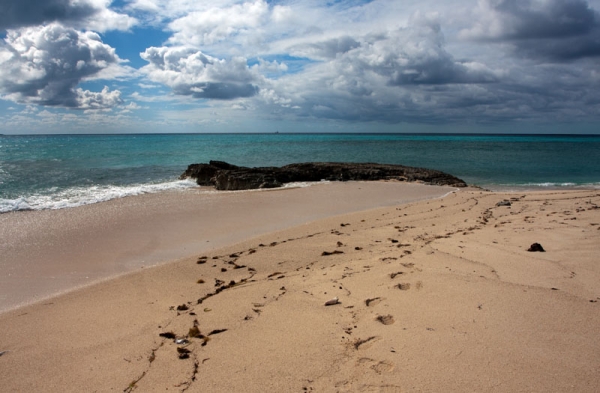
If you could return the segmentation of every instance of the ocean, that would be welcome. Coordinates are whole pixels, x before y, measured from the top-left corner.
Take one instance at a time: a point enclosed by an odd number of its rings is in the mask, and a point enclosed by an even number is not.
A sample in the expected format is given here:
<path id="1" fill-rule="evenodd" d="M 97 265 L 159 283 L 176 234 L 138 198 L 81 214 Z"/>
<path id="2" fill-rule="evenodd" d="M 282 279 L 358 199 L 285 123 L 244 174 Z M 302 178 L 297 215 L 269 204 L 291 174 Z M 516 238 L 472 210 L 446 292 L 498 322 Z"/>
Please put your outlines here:
<path id="1" fill-rule="evenodd" d="M 122 135 L 72 135 L 0 136 L 0 212 L 28 210 L 68 208 L 133 195 L 194 187 L 194 182 L 177 179 L 189 164 L 219 160 L 242 166 L 278 166 L 291 163 L 317 161 L 342 162 L 371 162 L 407 165 L 442 170 L 463 179 L 469 184 L 497 190 L 543 189 L 588 187 L 600 189 L 600 136 L 545 135 L 380 134 L 126 134 Z"/>

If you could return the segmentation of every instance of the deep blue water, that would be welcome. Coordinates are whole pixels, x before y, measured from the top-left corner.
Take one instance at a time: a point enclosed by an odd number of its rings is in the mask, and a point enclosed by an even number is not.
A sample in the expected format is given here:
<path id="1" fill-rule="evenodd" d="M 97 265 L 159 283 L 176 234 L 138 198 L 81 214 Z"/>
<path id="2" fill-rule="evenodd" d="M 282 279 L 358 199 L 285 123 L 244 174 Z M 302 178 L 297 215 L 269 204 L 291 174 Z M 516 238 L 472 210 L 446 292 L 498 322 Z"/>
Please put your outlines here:
<path id="1" fill-rule="evenodd" d="M 573 187 L 582 186 L 600 188 L 600 136 L 510 135 L 352 134 L 152 134 L 148 135 L 62 135 L 40 136 L 0 136 L 0 213 L 13 210 L 70 207 L 140 193 L 193 186 L 189 183 L 176 180 L 190 163 L 220 160 L 243 166 L 277 166 L 297 162 L 319 161 L 370 162 L 399 164 L 437 169 L 453 174 L 469 183 L 491 188 L 529 187 Z"/>

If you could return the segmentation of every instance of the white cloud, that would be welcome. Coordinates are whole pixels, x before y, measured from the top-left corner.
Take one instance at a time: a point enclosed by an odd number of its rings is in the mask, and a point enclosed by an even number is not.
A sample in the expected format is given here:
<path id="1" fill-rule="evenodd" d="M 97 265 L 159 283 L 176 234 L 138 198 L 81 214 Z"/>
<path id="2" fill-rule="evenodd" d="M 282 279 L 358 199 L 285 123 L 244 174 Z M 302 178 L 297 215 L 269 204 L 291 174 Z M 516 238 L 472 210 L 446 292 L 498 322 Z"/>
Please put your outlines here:
<path id="1" fill-rule="evenodd" d="M 120 102 L 120 91 L 111 92 L 106 88 L 96 94 L 76 87 L 83 80 L 92 79 L 104 70 L 118 66 L 120 60 L 111 47 L 103 43 L 98 35 L 92 32 L 81 32 L 55 24 L 9 31 L 4 43 L 0 45 L 0 91 L 7 98 L 17 102 L 85 109 L 89 108 L 108 107 L 116 105 Z"/>
<path id="2" fill-rule="evenodd" d="M 214 7 L 208 10 L 192 12 L 170 23 L 169 28 L 176 32 L 168 41 L 174 44 L 179 45 L 183 44 L 198 47 L 205 45 L 211 45 L 227 39 L 232 36 L 246 36 L 253 41 L 260 33 L 259 29 L 269 20 L 269 6 L 265 1 L 259 0 L 253 3 L 236 4 L 226 8 Z"/>
<path id="3" fill-rule="evenodd" d="M 193 0 L 132 0 L 126 5 L 126 9 L 135 12 L 148 13 L 146 17 L 155 22 L 162 22 L 182 17 L 192 12 L 201 12 L 215 7 L 220 8 L 228 7 L 240 2 L 235 0 L 211 0 L 210 2 Z"/>
<path id="4" fill-rule="evenodd" d="M 133 111 L 142 109 L 143 107 L 134 102 L 130 102 L 128 105 L 122 106 L 122 108 L 119 113 L 122 114 L 132 113 Z M 144 109 L 148 109 L 147 107 Z"/>
<path id="5" fill-rule="evenodd" d="M 25 109 L 24 109 L 19 113 L 24 114 L 34 114 L 38 112 L 38 107 L 34 105 L 26 105 Z"/>
<path id="6" fill-rule="evenodd" d="M 151 47 L 141 54 L 142 58 L 150 63 L 141 69 L 151 81 L 161 83 L 172 88 L 175 94 L 184 95 L 191 95 L 198 98 L 230 99 L 240 97 L 248 97 L 256 94 L 257 88 L 253 83 L 259 79 L 259 75 L 251 70 L 247 65 L 246 59 L 237 57 L 228 60 L 218 59 L 195 50 L 183 47 Z"/>
<path id="7" fill-rule="evenodd" d="M 139 24 L 139 21 L 135 18 L 125 14 L 118 13 L 107 8 L 111 1 L 111 0 L 106 1 L 96 1 L 96 3 L 104 3 L 97 13 L 92 17 L 83 20 L 73 25 L 73 26 L 77 28 L 102 32 L 116 30 L 127 31 Z"/>
<path id="8" fill-rule="evenodd" d="M 288 70 L 288 66 L 284 62 L 272 61 L 267 61 L 261 58 L 258 59 L 258 64 L 252 65 L 252 69 L 257 71 L 263 74 L 278 74 L 286 72 Z"/>
<path id="9" fill-rule="evenodd" d="M 131 99 L 141 102 L 164 102 L 181 101 L 181 96 L 169 95 L 152 95 L 150 96 L 142 95 L 138 92 L 135 92 L 130 95 Z"/>
<path id="10" fill-rule="evenodd" d="M 161 86 L 157 84 L 142 83 L 138 83 L 138 86 L 143 89 L 153 89 L 158 88 Z"/>
<path id="11" fill-rule="evenodd" d="M 117 90 L 110 91 L 106 85 L 101 92 L 93 92 L 81 89 L 76 89 L 78 109 L 109 109 L 122 103 L 121 96 L 121 92 Z"/>

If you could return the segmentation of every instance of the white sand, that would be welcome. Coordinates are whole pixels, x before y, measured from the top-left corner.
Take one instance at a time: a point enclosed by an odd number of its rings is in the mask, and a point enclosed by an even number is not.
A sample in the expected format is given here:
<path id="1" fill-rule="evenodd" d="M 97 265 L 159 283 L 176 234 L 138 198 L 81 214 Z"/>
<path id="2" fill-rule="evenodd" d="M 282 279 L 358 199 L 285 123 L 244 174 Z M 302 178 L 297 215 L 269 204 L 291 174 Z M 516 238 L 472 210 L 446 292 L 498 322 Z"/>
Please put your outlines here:
<path id="1" fill-rule="evenodd" d="M 304 188 L 241 192 L 209 192 L 205 189 L 144 195 L 70 209 L 10 213 L 0 215 L 0 312 L 121 274 L 203 252 L 259 235 L 303 224 L 326 217 L 372 208 L 410 202 L 443 195 L 453 189 L 395 182 L 376 182 L 372 183 L 351 182 L 322 184 Z"/>
<path id="2" fill-rule="evenodd" d="M 84 391 L 297 392 L 600 392 L 600 263 L 600 192 L 584 191 L 508 194 L 463 190 L 443 198 L 329 217 L 198 254 L 191 258 L 150 268 L 0 315 L 0 354 L 0 379 L 3 391 L 79 392 Z M 179 344 L 158 334 L 170 331 L 190 344 Z M 547 252 L 533 253 L 526 251 L 531 243 L 540 242 Z M 514 197 L 511 207 L 496 207 L 497 201 Z M 208 340 L 188 336 L 195 325 Z M 177 347 L 190 350 L 188 359 L 179 359 Z M 328 307 L 323 305 L 335 296 L 341 303 Z M 218 286 L 236 283 L 216 293 Z"/>

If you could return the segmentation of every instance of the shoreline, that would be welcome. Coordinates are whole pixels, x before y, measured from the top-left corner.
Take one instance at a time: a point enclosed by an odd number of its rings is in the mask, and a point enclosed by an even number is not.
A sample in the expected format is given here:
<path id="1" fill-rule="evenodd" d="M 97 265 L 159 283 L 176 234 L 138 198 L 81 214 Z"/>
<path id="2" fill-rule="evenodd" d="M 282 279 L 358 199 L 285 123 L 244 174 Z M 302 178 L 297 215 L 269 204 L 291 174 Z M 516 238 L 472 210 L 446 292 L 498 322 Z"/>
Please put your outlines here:
<path id="1" fill-rule="evenodd" d="M 269 191 L 272 189 L 240 190 L 218 191 L 211 187 L 193 185 L 189 186 L 183 186 L 179 185 L 164 189 L 153 190 L 153 188 L 162 186 L 168 183 L 163 183 L 157 184 L 152 183 L 148 184 L 138 184 L 131 187 L 137 190 L 129 194 L 106 198 L 105 196 L 88 196 L 85 198 L 100 198 L 93 201 L 76 202 L 60 201 L 61 205 L 68 204 L 68 206 L 39 208 L 39 207 L 0 211 L 0 216 L 7 214 L 37 211 L 72 209 L 76 209 L 86 206 L 105 203 L 120 199 L 148 195 L 176 192 L 186 192 L 196 190 L 201 190 L 208 193 L 231 193 L 256 191 L 258 192 Z M 485 184 L 469 183 L 467 187 L 472 188 L 476 188 L 493 192 L 514 193 L 522 192 L 565 191 L 590 190 L 591 191 L 600 189 L 600 183 L 570 184 L 566 185 L 560 184 L 547 185 L 546 183 L 521 185 L 522 184 Z M 286 189 L 311 187 L 329 183 L 327 180 L 320 182 L 302 182 L 298 185 L 294 183 L 287 184 L 279 189 Z M 0 201 L 8 201 L 14 204 L 21 200 L 25 200 L 28 198 L 38 198 L 42 196 L 35 195 L 30 197 L 22 197 L 15 199 L 0 199 Z M 137 191 L 138 188 L 147 188 L 151 191 Z M 174 184 L 182 182 L 182 180 L 172 181 Z M 125 189 L 130 186 L 124 186 Z"/>
<path id="2" fill-rule="evenodd" d="M 451 191 L 455 188 L 428 186 L 415 183 L 385 182 L 315 183 L 309 187 L 287 187 L 278 189 L 233 191 L 208 191 L 205 187 L 133 196 L 67 209 L 14 212 L 0 216 L 0 242 L 4 258 L 0 280 L 0 313 L 34 303 L 48 300 L 55 296 L 155 265 L 164 264 L 240 241 L 335 215 L 435 197 Z"/>
<path id="3" fill-rule="evenodd" d="M 322 391 L 330 392 L 473 391 L 564 391 L 595 392 L 599 391 L 600 335 L 600 265 L 597 261 L 600 241 L 600 191 L 593 190 L 510 193 L 465 189 L 434 199 L 395 204 L 319 218 L 290 227 L 251 236 L 176 261 L 144 269 L 0 315 L 0 379 L 9 391 L 217 391 Z M 545 253 L 526 251 L 533 241 L 544 245 Z M 181 343 L 159 335 L 172 332 Z M 366 183 L 371 192 L 382 184 Z M 340 299 L 338 304 L 324 306 L 332 298 Z M 507 198 L 512 206 L 496 205 Z M 276 190 L 259 195 L 277 196 Z"/>

